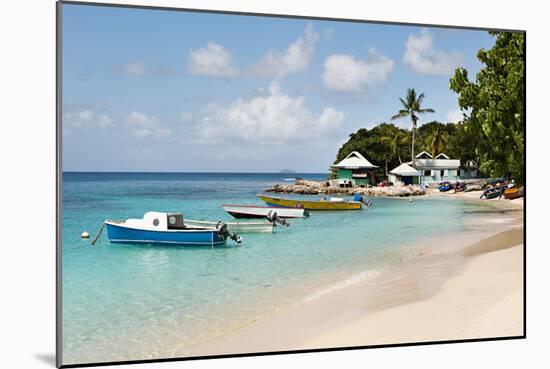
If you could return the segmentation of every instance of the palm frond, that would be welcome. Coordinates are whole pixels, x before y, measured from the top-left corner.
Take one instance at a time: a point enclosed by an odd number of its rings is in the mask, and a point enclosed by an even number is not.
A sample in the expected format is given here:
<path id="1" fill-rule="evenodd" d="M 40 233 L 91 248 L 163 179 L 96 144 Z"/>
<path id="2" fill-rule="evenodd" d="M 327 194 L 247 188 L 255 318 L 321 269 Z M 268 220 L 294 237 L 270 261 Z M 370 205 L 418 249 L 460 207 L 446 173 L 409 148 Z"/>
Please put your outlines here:
<path id="1" fill-rule="evenodd" d="M 424 93 L 421 93 L 416 100 L 418 107 L 420 107 L 423 100 L 425 96 Z"/>
<path id="2" fill-rule="evenodd" d="M 399 99 L 402 104 L 404 108 L 408 110 L 411 107 L 401 98 L 399 98 Z"/>
<path id="3" fill-rule="evenodd" d="M 402 109 L 404 110 L 400 110 L 399 113 L 391 117 L 391 120 L 394 120 L 400 118 L 405 117 L 409 115 L 409 112 L 410 111 Z"/>
<path id="4" fill-rule="evenodd" d="M 407 101 L 409 106 L 411 107 L 415 104 L 416 100 L 416 92 L 414 88 L 407 90 Z"/>
<path id="5" fill-rule="evenodd" d="M 420 109 L 416 110 L 416 112 L 421 114 L 426 113 L 435 113 L 435 110 L 434 110 L 430 108 L 425 108 L 427 109 Z"/>

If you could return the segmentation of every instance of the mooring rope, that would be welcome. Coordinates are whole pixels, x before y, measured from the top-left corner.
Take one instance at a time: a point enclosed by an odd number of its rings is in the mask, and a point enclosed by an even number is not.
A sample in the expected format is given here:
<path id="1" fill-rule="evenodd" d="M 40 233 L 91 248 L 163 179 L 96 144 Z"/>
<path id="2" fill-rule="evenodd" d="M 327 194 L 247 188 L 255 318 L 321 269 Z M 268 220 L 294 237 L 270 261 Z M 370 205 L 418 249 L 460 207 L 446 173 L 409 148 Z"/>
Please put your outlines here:
<path id="1" fill-rule="evenodd" d="M 92 246 L 95 245 L 95 244 L 99 238 L 105 226 L 105 222 L 103 222 L 98 232 L 95 237 L 91 243 Z"/>

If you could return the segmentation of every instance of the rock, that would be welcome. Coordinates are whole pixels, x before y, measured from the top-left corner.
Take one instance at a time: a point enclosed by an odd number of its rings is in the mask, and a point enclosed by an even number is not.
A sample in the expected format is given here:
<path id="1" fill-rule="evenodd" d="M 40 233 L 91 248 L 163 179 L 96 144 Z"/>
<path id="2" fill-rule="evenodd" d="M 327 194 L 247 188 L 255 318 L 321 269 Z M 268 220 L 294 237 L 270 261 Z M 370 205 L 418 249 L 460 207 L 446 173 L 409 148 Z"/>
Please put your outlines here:
<path id="1" fill-rule="evenodd" d="M 352 195 L 356 193 L 368 196 L 406 197 L 424 195 L 425 191 L 419 186 L 414 185 L 402 186 L 376 187 L 350 188 L 330 187 L 327 181 L 318 181 L 302 180 L 296 180 L 295 184 L 274 184 L 271 188 L 266 190 L 266 192 L 285 193 L 291 194 L 291 193 L 308 195 L 325 194 L 348 195 Z"/>

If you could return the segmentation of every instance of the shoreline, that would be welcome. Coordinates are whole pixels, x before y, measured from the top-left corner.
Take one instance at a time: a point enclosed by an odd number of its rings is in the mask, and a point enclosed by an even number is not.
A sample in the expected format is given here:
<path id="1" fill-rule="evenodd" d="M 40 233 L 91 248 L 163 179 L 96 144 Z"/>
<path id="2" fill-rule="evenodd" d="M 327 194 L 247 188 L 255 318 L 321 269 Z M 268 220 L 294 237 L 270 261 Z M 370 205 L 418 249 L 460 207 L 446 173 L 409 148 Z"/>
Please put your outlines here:
<path id="1" fill-rule="evenodd" d="M 369 278 L 320 294 L 313 299 L 308 299 L 288 309 L 246 325 L 185 350 L 187 356 L 199 356 L 219 354 L 227 354 L 373 345 L 386 343 L 434 341 L 501 336 L 523 335 L 523 284 L 523 220 L 522 215 L 514 218 L 513 224 L 500 226 L 499 232 L 490 232 L 480 241 L 438 251 L 430 247 L 424 248 L 416 255 Z M 500 208 L 509 208 L 513 211 L 523 209 L 523 200 L 505 201 L 513 206 L 502 205 L 488 199 Z M 465 200 L 480 196 L 473 193 L 461 193 L 456 197 Z M 497 284 L 490 284 L 495 278 L 504 280 Z M 437 194 L 436 196 L 451 197 L 455 194 Z M 506 320 L 505 316 L 512 316 L 513 322 Z M 422 311 L 435 312 L 424 316 Z M 417 316 L 413 323 L 409 316 Z M 479 291 L 475 296 L 470 296 L 473 291 Z M 433 328 L 440 332 L 433 333 Z"/>

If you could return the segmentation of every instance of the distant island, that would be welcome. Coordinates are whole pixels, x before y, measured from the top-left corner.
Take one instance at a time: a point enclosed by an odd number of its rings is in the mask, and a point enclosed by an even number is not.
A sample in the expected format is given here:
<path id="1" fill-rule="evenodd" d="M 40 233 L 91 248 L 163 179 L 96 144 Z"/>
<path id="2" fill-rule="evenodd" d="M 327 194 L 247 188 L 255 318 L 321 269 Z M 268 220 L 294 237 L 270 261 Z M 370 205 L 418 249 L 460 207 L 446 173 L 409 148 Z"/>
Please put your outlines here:
<path id="1" fill-rule="evenodd" d="M 296 171 L 295 170 L 287 169 L 283 169 L 278 172 L 280 173 L 296 173 Z"/>

